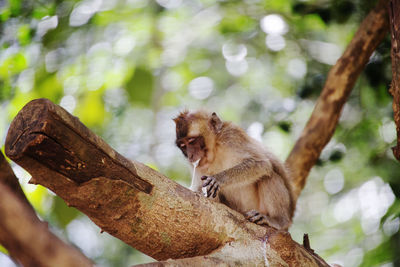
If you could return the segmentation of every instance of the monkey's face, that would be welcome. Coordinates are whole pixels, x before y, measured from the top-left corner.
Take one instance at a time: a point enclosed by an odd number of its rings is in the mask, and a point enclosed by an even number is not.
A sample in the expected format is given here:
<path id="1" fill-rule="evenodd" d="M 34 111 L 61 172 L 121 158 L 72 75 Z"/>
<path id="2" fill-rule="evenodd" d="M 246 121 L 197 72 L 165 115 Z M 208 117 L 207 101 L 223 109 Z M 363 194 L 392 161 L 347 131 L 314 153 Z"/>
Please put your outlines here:
<path id="1" fill-rule="evenodd" d="M 213 160 L 213 148 L 215 145 L 216 132 L 220 130 L 222 123 L 215 113 L 211 114 L 200 111 L 193 113 L 189 113 L 188 111 L 184 111 L 177 116 L 174 120 L 176 124 L 176 144 L 190 162 L 195 162 L 200 159 L 198 167 L 204 166 L 208 163 Z"/>
<path id="2" fill-rule="evenodd" d="M 178 147 L 189 161 L 193 163 L 204 158 L 206 154 L 206 147 L 205 140 L 203 136 L 193 136 L 191 137 L 187 137 L 181 138 L 176 141 L 176 144 Z"/>

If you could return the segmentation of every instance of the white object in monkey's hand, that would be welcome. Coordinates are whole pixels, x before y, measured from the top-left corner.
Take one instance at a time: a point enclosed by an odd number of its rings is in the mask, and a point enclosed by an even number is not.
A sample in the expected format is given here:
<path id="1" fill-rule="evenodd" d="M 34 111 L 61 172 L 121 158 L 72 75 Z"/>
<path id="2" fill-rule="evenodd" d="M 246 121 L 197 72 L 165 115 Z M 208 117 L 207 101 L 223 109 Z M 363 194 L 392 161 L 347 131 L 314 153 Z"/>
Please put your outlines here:
<path id="1" fill-rule="evenodd" d="M 202 191 L 204 196 L 207 197 L 208 197 L 207 190 L 207 188 L 206 187 L 202 187 Z"/>

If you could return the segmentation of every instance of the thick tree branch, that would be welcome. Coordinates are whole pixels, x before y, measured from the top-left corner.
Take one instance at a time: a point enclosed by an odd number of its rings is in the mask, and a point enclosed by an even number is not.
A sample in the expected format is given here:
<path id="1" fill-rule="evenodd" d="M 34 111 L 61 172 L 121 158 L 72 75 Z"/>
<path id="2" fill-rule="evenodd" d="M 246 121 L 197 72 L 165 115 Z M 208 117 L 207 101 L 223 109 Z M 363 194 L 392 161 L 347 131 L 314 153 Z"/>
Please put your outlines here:
<path id="1" fill-rule="evenodd" d="M 94 266 L 90 261 L 76 249 L 64 243 L 48 230 L 47 223 L 41 222 L 32 211 L 32 209 L 23 202 L 11 189 L 0 182 L 0 242 L 9 252 L 11 257 L 19 262 L 24 266 L 46 266 L 50 267 L 55 266 L 65 267 L 82 266 Z"/>
<path id="2" fill-rule="evenodd" d="M 368 15 L 363 21 L 351 42 L 342 56 L 332 68 L 329 73 L 322 92 L 311 116 L 301 135 L 287 159 L 286 163 L 291 169 L 293 176 L 293 180 L 294 192 L 296 200 L 305 184 L 309 172 L 316 162 L 322 150 L 332 137 L 340 116 L 342 108 L 350 93 L 359 75 L 368 61 L 372 53 L 381 42 L 388 30 L 387 4 L 389 0 L 380 0 L 377 5 Z"/>
<path id="3" fill-rule="evenodd" d="M 32 182 L 44 185 L 61 197 L 70 205 L 77 208 L 86 214 L 101 228 L 125 242 L 158 260 L 185 258 L 207 255 L 215 260 L 228 261 L 236 264 L 252 262 L 263 264 L 267 259 L 272 266 L 279 264 L 293 266 L 329 266 L 324 262 L 291 239 L 288 233 L 258 226 L 246 221 L 243 216 L 222 204 L 213 202 L 199 194 L 183 187 L 150 168 L 138 162 L 127 160 L 112 149 L 100 138 L 91 132 L 76 118 L 72 116 L 63 109 L 47 100 L 42 99 L 29 102 L 19 113 L 12 123 L 6 141 L 6 154 L 32 174 Z"/>
<path id="4" fill-rule="evenodd" d="M 29 201 L 27 199 L 19 183 L 18 179 L 15 175 L 10 165 L 7 161 L 1 151 L 0 153 L 0 183 L 1 183 L 8 187 L 21 201 L 25 203 L 29 210 L 30 209 L 35 215 L 35 212 Z"/>
<path id="5" fill-rule="evenodd" d="M 394 113 L 394 120 L 396 124 L 397 136 L 397 145 L 393 149 L 394 156 L 400 161 L 400 5 L 399 1 L 395 1 L 391 0 L 389 4 L 389 13 L 391 34 L 392 48 L 391 47 L 392 69 L 392 80 L 390 92 L 393 97 L 393 103 L 392 105 Z"/>

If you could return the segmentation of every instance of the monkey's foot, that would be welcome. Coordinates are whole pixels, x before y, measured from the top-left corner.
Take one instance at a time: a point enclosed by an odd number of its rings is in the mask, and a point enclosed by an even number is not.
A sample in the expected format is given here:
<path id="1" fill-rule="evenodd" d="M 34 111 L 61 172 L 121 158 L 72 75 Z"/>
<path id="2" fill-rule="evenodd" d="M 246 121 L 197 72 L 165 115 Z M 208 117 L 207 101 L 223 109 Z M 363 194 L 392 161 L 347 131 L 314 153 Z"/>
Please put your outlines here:
<path id="1" fill-rule="evenodd" d="M 262 214 L 255 210 L 251 210 L 251 211 L 245 213 L 245 218 L 249 220 L 249 221 L 259 225 L 269 226 L 268 219 L 268 218 L 266 215 Z"/>
<path id="2" fill-rule="evenodd" d="M 202 189 L 206 197 L 210 197 L 214 198 L 217 196 L 220 186 L 219 188 L 219 184 L 214 177 L 210 176 L 205 176 L 201 177 L 201 179 L 203 182 Z"/>

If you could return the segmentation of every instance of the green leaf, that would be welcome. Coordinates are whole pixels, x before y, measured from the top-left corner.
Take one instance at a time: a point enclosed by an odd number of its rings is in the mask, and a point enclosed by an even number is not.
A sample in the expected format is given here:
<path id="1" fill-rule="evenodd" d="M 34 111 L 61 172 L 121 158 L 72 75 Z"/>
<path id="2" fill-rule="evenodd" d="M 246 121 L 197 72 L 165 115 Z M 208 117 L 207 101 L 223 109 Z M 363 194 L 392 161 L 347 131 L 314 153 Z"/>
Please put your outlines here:
<path id="1" fill-rule="evenodd" d="M 19 0 L 9 0 L 10 10 L 11 10 L 11 14 L 15 16 L 20 14 L 21 10 L 21 2 L 23 1 Z"/>
<path id="2" fill-rule="evenodd" d="M 30 26 L 27 24 L 23 24 L 25 25 L 21 25 L 18 29 L 17 35 L 19 43 L 22 45 L 26 45 L 30 43 L 31 39 L 30 32 Z"/>
<path id="3" fill-rule="evenodd" d="M 9 254 L 7 249 L 1 245 L 0 246 L 0 253 L 2 253 L 8 255 Z"/>
<path id="4" fill-rule="evenodd" d="M 237 13 L 232 11 L 228 11 L 225 15 L 221 21 L 219 25 L 221 34 L 234 33 L 238 33 L 251 30 L 258 24 L 250 17 L 238 14 Z"/>
<path id="5" fill-rule="evenodd" d="M 57 222 L 64 228 L 73 220 L 80 214 L 78 210 L 74 208 L 70 207 L 68 207 L 64 201 L 59 197 L 55 196 L 52 209 L 52 214 Z"/>
<path id="6" fill-rule="evenodd" d="M 138 67 L 134 72 L 131 78 L 127 83 L 125 87 L 129 97 L 129 99 L 132 103 L 146 106 L 150 106 L 152 98 L 153 86 L 153 75 L 148 69 Z"/>
<path id="7" fill-rule="evenodd" d="M 56 74 L 43 73 L 39 74 L 38 73 L 36 80 L 34 90 L 42 97 L 47 98 L 53 101 L 54 102 L 58 102 L 61 98 L 63 96 L 63 92 L 61 83 L 60 83 Z"/>
<path id="8" fill-rule="evenodd" d="M 24 54 L 20 52 L 11 55 L 2 62 L 0 66 L 0 78 L 6 79 L 14 75 L 19 73 L 26 68 L 27 68 L 28 64 L 27 60 Z"/>
<path id="9" fill-rule="evenodd" d="M 106 116 L 107 115 L 104 107 L 104 103 L 102 98 L 103 94 L 100 90 L 95 91 L 90 91 L 85 94 L 82 99 L 78 99 L 79 104 L 76 108 L 75 113 L 83 123 L 89 127 L 99 126 L 103 124 Z"/>
<path id="10" fill-rule="evenodd" d="M 46 214 L 46 210 L 44 208 L 44 204 L 43 206 L 44 201 L 46 201 L 49 196 L 47 189 L 42 186 L 38 185 L 35 190 L 31 192 L 28 192 L 24 191 L 27 198 L 32 205 L 39 214 L 44 215 Z"/>

